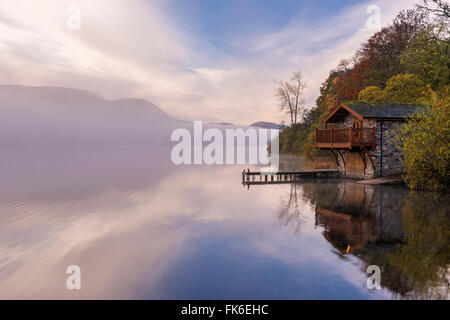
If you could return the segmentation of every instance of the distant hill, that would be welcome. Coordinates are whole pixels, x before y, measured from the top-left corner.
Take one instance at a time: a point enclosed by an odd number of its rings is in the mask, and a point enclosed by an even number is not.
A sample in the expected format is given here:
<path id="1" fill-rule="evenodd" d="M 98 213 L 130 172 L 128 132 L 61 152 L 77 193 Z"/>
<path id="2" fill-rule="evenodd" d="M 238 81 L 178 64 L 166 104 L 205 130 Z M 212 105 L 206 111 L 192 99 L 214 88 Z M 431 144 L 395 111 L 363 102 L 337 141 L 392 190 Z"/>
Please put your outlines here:
<path id="1" fill-rule="evenodd" d="M 150 102 L 142 99 L 131 99 L 107 100 L 90 92 L 71 88 L 53 87 L 34 87 L 10 85 L 0 85 L 0 145 L 57 144 L 143 144 L 166 143 L 170 141 L 170 133 L 173 128 L 180 125 L 180 121 L 172 117 Z"/>
<path id="2" fill-rule="evenodd" d="M 268 129 L 280 129 L 282 125 L 271 122 L 267 122 L 261 121 L 260 122 L 256 122 L 250 125 L 252 127 L 256 127 Z"/>
<path id="3" fill-rule="evenodd" d="M 236 126 L 232 123 L 224 122 L 211 122 L 208 124 L 212 125 L 216 125 L 229 126 Z"/>
<path id="4" fill-rule="evenodd" d="M 12 85 L 0 85 L 0 146 L 75 145 L 149 145 L 166 146 L 171 145 L 171 133 L 178 128 L 194 129 L 192 121 L 184 121 L 176 119 L 166 113 L 157 106 L 146 100 L 131 98 L 115 100 L 109 100 L 90 92 L 71 88 L 57 87 L 36 87 Z M 250 126 L 269 129 L 279 129 L 280 125 L 268 122 L 256 122 Z M 224 131 L 227 127 L 235 127 L 232 123 L 209 123 L 205 127 L 214 127 Z"/>

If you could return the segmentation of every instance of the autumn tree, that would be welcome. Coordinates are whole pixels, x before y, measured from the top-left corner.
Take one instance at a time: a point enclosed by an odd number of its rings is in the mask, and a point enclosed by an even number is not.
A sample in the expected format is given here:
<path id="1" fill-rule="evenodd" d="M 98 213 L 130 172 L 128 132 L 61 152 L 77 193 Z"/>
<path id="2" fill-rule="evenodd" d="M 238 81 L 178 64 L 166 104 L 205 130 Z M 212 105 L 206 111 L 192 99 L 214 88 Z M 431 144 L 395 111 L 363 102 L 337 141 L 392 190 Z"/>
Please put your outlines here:
<path id="1" fill-rule="evenodd" d="M 336 80 L 339 76 L 340 72 L 336 70 L 330 72 L 328 77 L 325 81 L 321 86 L 320 90 L 320 94 L 316 101 L 317 106 L 322 112 L 327 113 L 335 108 L 339 103 L 338 99 L 338 95 L 335 84 Z"/>
<path id="2" fill-rule="evenodd" d="M 297 124 L 281 133 L 280 138 L 284 150 L 303 155 L 306 159 L 315 160 L 326 156 L 325 151 L 315 148 L 315 129 L 322 129 L 324 120 L 330 112 L 341 103 L 348 101 L 415 103 L 439 105 L 431 98 L 438 95 L 444 98 L 449 95 L 448 88 L 450 84 L 450 52 L 448 6 L 445 1 L 429 0 L 414 9 L 400 12 L 393 22 L 367 40 L 351 59 L 345 59 L 332 71 L 320 88 L 320 95 L 316 101 L 316 106 L 308 111 L 308 124 L 304 123 L 305 116 L 294 116 L 295 111 L 292 93 L 296 91 L 281 81 L 277 94 L 282 109 L 290 113 L 292 123 Z M 408 140 L 405 149 L 411 159 L 419 157 L 421 145 L 417 140 Z M 407 171 L 412 176 L 426 175 L 427 169 L 422 168 L 422 172 L 411 164 L 418 161 L 406 162 L 409 167 Z M 422 116 L 427 124 L 434 112 L 442 112 L 442 109 L 430 107 L 432 111 L 429 116 Z M 420 129 L 424 135 L 424 128 L 415 130 L 407 124 L 411 131 L 410 137 L 418 137 Z M 424 148 L 428 154 L 433 154 L 433 150 Z M 449 124 L 440 123 L 440 125 L 448 128 Z M 409 185 L 419 185 L 422 183 L 416 182 Z M 430 3 L 436 4 L 433 8 Z M 407 133 L 403 132 L 406 138 Z M 301 120 L 298 124 L 297 119 Z"/>
<path id="3" fill-rule="evenodd" d="M 338 102 L 340 102 L 352 100 L 356 100 L 360 91 L 365 87 L 368 82 L 370 69 L 370 60 L 364 60 L 359 62 L 350 69 L 341 72 L 342 74 L 333 81 L 336 90 L 336 94 Z"/>
<path id="4" fill-rule="evenodd" d="M 384 88 L 388 79 L 400 73 L 404 72 L 404 66 L 401 62 L 401 56 L 413 37 L 426 27 L 428 17 L 428 13 L 422 9 L 402 11 L 394 20 L 391 24 L 375 34 L 367 41 L 363 44 L 352 59 L 348 60 L 342 60 L 336 70 L 337 76 L 333 79 L 333 83 L 336 93 L 337 103 L 346 101 L 357 100 L 361 91 L 369 86 L 375 86 L 380 88 Z"/>
<path id="5" fill-rule="evenodd" d="M 427 23 L 428 19 L 428 13 L 423 10 L 407 10 L 400 13 L 391 24 L 375 34 L 366 42 L 361 46 L 356 55 L 358 61 L 366 61 L 370 63 L 369 68 L 370 71 L 368 76 L 373 82 L 370 84 L 383 88 L 388 80 L 393 76 L 404 71 L 402 67 L 400 57 L 402 53 L 408 45 L 410 41 L 416 34 L 422 30 Z"/>

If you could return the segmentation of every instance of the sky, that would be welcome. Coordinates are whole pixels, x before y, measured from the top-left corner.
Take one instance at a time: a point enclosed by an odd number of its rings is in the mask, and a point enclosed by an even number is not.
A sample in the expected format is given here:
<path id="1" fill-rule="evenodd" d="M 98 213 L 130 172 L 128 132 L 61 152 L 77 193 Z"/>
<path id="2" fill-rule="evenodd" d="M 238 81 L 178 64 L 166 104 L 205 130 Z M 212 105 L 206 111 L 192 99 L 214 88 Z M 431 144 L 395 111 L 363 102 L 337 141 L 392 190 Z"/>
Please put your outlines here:
<path id="1" fill-rule="evenodd" d="M 116 99 L 132 97 L 147 99 L 171 115 L 180 119 L 227 122 L 244 125 L 259 121 L 279 122 L 288 118 L 279 109 L 274 93 L 277 86 L 275 80 L 288 80 L 294 71 L 301 71 L 307 83 L 304 107 L 314 107 L 321 84 L 342 59 L 350 58 L 362 43 L 378 30 L 368 27 L 367 21 L 374 14 L 366 11 L 373 4 L 380 8 L 381 26 L 387 25 L 400 10 L 412 8 L 419 0 L 390 0 L 368 1 L 342 0 L 129 0 L 39 0 L 0 0 L 0 84 L 11 84 L 37 86 L 64 86 L 91 91 L 107 99 Z M 74 4 L 80 8 L 79 28 L 69 28 L 75 15 L 70 9 Z"/>

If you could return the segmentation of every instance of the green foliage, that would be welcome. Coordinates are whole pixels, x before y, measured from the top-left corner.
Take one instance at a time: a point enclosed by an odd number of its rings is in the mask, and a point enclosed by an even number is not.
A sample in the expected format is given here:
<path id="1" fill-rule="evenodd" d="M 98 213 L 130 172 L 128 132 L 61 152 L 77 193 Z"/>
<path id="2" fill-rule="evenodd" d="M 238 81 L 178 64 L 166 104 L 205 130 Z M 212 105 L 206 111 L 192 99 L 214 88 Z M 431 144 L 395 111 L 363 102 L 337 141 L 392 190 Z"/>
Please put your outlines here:
<path id="1" fill-rule="evenodd" d="M 399 74 L 394 76 L 387 81 L 386 88 L 383 90 L 375 86 L 370 86 L 366 88 L 359 93 L 358 100 L 365 102 L 378 102 L 401 103 L 425 103 L 428 101 L 432 91 L 417 75 L 409 74 Z"/>
<path id="2" fill-rule="evenodd" d="M 439 96 L 435 93 L 431 106 L 425 111 L 418 114 L 407 122 L 400 133 L 401 145 L 403 151 L 405 172 L 404 178 L 409 187 L 415 189 L 436 190 L 449 189 L 450 180 L 450 89 L 448 88 Z"/>
<path id="3" fill-rule="evenodd" d="M 315 147 L 315 129 L 322 129 L 324 121 L 327 116 L 327 113 L 322 113 L 316 122 L 312 124 L 309 133 L 308 133 L 306 142 L 303 146 L 302 153 L 306 160 L 315 160 L 319 159 L 326 158 L 325 161 L 330 160 L 331 156 L 329 152 L 325 150 L 320 150 Z"/>
<path id="4" fill-rule="evenodd" d="M 310 160 L 322 157 L 328 157 L 328 153 L 325 151 L 321 151 L 315 148 L 315 128 L 317 128 L 319 123 L 323 123 L 323 120 L 326 114 L 320 107 L 316 107 L 309 110 L 303 114 L 303 121 L 299 123 L 286 128 L 281 132 L 279 137 L 280 145 L 280 152 L 283 153 L 294 154 L 302 156 Z"/>
<path id="5" fill-rule="evenodd" d="M 442 86 L 448 85 L 450 81 L 450 53 L 448 41 L 441 40 L 445 27 L 441 25 L 432 25 L 426 30 L 425 30 L 414 37 L 401 57 L 401 62 L 406 72 L 418 75 L 422 80 L 434 90 Z"/>
<path id="6" fill-rule="evenodd" d="M 401 74 L 394 76 L 388 80 L 384 92 L 383 96 L 384 102 L 403 103 L 415 103 L 424 102 L 427 98 L 428 94 L 428 90 L 426 86 L 422 80 L 416 75 L 410 74 Z"/>
<path id="7" fill-rule="evenodd" d="M 359 101 L 368 102 L 381 102 L 385 100 L 384 93 L 385 92 L 378 87 L 376 86 L 370 86 L 368 87 L 367 87 L 359 93 L 358 99 Z"/>

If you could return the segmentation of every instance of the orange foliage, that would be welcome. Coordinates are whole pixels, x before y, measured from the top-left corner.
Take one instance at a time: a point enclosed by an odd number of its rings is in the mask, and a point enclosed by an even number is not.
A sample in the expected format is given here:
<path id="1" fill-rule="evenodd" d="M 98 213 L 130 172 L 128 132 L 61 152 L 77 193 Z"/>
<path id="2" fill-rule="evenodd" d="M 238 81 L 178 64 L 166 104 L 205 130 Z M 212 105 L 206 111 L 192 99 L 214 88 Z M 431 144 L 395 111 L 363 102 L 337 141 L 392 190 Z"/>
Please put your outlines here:
<path id="1" fill-rule="evenodd" d="M 351 69 L 346 71 L 343 75 L 338 77 L 334 79 L 333 83 L 336 89 L 337 97 L 337 102 L 356 100 L 358 99 L 358 95 L 361 90 L 365 88 L 368 82 L 368 76 L 370 69 L 371 64 L 370 60 L 363 60 L 357 64 Z"/>

